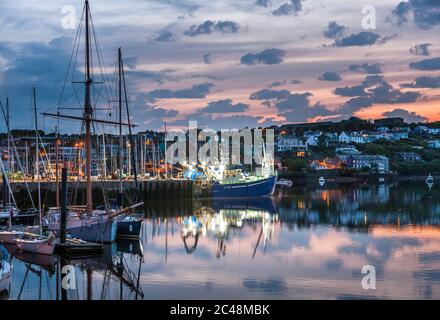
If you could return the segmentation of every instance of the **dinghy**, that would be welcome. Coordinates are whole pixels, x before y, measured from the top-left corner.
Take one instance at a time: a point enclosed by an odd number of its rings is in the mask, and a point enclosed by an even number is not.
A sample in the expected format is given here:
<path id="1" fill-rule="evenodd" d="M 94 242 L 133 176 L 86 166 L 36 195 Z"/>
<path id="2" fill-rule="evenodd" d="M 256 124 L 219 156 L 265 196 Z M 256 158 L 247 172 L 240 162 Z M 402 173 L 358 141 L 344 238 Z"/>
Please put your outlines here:
<path id="1" fill-rule="evenodd" d="M 18 250 L 24 252 L 34 253 L 35 254 L 52 255 L 54 250 L 55 244 L 55 237 L 52 233 L 47 237 L 38 236 L 32 235 L 33 236 L 27 235 L 22 238 L 16 239 L 15 242 Z"/>

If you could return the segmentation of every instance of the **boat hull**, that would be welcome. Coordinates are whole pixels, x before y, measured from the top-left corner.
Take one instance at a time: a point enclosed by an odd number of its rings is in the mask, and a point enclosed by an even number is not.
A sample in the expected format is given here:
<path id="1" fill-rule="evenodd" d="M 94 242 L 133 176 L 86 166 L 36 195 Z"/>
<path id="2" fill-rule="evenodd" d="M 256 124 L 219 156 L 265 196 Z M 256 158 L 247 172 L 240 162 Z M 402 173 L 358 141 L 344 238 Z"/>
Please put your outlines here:
<path id="1" fill-rule="evenodd" d="M 52 255 L 54 250 L 54 242 L 52 238 L 48 239 L 38 240 L 16 239 L 16 241 L 17 249 L 22 252 L 23 252 L 46 255 Z"/>
<path id="2" fill-rule="evenodd" d="M 133 220 L 131 221 L 118 221 L 117 224 L 117 230 L 116 237 L 119 238 L 124 238 L 137 239 L 139 238 L 142 224 L 142 220 Z"/>
<path id="3" fill-rule="evenodd" d="M 92 242 L 100 242 L 111 243 L 116 239 L 117 225 L 116 221 L 104 219 L 101 221 L 85 222 L 74 225 L 69 222 L 67 227 L 67 231 L 72 237 Z"/>
<path id="4" fill-rule="evenodd" d="M 255 197 L 272 195 L 274 192 L 277 178 L 276 176 L 272 176 L 267 178 L 255 181 L 242 183 L 228 184 L 223 184 L 216 182 L 213 187 L 213 196 L 216 198 L 224 198 L 247 197 Z"/>
<path id="5" fill-rule="evenodd" d="M 12 231 L 1 231 L 0 234 L 0 243 L 3 244 L 15 244 L 15 240 L 20 236 L 20 233 Z"/>

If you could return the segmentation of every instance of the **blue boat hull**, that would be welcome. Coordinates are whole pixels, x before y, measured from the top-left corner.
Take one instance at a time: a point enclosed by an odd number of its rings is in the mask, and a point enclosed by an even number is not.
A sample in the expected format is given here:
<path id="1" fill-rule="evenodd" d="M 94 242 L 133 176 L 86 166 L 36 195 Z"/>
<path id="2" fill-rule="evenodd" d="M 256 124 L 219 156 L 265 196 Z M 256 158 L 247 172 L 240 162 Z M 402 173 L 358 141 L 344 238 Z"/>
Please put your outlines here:
<path id="1" fill-rule="evenodd" d="M 116 236 L 119 238 L 133 238 L 137 239 L 139 238 L 142 224 L 142 220 L 135 220 L 133 221 L 118 221 L 117 224 L 117 232 Z"/>
<path id="2" fill-rule="evenodd" d="M 112 242 L 116 239 L 117 225 L 116 221 L 111 220 L 109 221 L 95 223 L 89 224 L 91 225 L 85 224 L 80 226 L 74 227 L 67 227 L 67 231 L 72 237 L 80 239 L 91 242 L 101 242 L 108 243 Z"/>
<path id="3" fill-rule="evenodd" d="M 216 198 L 224 198 L 247 197 L 255 197 L 272 195 L 274 193 L 277 177 L 272 175 L 271 177 L 252 182 L 229 184 L 221 184 L 218 182 L 215 183 L 213 187 L 213 196 Z"/>

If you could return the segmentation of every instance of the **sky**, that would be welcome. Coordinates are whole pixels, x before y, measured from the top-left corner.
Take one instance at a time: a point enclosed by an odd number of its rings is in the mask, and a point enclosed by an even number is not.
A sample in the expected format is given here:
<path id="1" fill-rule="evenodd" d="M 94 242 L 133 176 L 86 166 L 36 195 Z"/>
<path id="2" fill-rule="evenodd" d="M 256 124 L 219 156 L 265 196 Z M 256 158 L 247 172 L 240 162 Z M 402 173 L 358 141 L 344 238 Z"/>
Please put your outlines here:
<path id="1" fill-rule="evenodd" d="M 187 127 L 190 120 L 197 120 L 199 126 L 221 129 L 279 125 L 286 123 L 341 120 L 356 116 L 366 119 L 399 116 L 411 122 L 440 120 L 440 44 L 438 38 L 440 26 L 440 0 L 353 0 L 125 0 L 90 0 L 91 12 L 103 62 L 102 76 L 96 63 L 94 70 L 97 117 L 115 120 L 117 112 L 102 110 L 114 106 L 114 74 L 118 47 L 122 47 L 132 122 L 138 125 L 137 130 L 163 129 L 165 121 L 168 127 Z M 41 2 L 26 0 L 2 0 L 0 4 L 0 98 L 3 104 L 9 96 L 12 128 L 33 128 L 31 88 L 36 85 L 39 112 L 75 113 L 74 108 L 80 108 L 83 100 L 81 86 L 76 83 L 83 76 L 81 63 L 83 46 L 79 46 L 78 63 L 68 67 L 84 2 L 80 0 L 48 0 Z M 75 131 L 79 126 L 39 116 L 40 126 L 48 132 L 58 125 L 61 131 Z"/>

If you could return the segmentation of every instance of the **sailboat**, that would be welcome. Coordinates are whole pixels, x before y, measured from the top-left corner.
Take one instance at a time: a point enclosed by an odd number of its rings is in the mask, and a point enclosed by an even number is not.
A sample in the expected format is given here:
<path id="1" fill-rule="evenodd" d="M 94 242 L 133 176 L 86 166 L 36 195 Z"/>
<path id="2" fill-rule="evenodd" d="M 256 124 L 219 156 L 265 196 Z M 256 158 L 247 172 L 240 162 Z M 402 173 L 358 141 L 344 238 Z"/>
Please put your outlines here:
<path id="1" fill-rule="evenodd" d="M 116 239 L 117 225 L 116 217 L 126 214 L 144 204 L 139 203 L 127 208 L 121 209 L 115 212 L 108 208 L 104 210 L 93 210 L 91 169 L 92 167 L 92 151 L 91 138 L 92 124 L 97 123 L 113 125 L 117 125 L 132 126 L 132 125 L 114 121 L 95 119 L 91 96 L 94 81 L 92 77 L 92 59 L 91 36 L 95 37 L 94 27 L 91 22 L 91 14 L 88 0 L 85 0 L 83 15 L 83 19 L 85 30 L 85 79 L 84 83 L 85 87 L 84 103 L 82 116 L 63 115 L 59 113 L 42 113 L 46 116 L 80 121 L 85 124 L 85 151 L 86 197 L 86 206 L 68 207 L 68 217 L 66 230 L 72 237 L 93 242 L 112 242 Z M 58 232 L 60 221 L 60 208 L 50 208 L 45 220 L 45 222 L 49 229 Z M 99 61 L 101 59 L 99 48 L 96 48 Z M 73 51 L 77 48 L 75 43 Z M 98 62 L 102 65 L 102 61 Z"/>
<path id="2" fill-rule="evenodd" d="M 33 90 L 33 94 L 34 110 L 35 120 L 36 148 L 35 153 L 38 196 L 39 227 L 39 235 L 28 233 L 23 233 L 20 237 L 15 239 L 15 243 L 19 251 L 27 252 L 37 254 L 52 255 L 55 247 L 55 237 L 53 233 L 49 233 L 47 236 L 43 235 L 42 224 L 41 192 L 40 181 L 39 158 L 39 150 L 38 129 L 36 101 L 36 91 L 34 86 Z"/>

